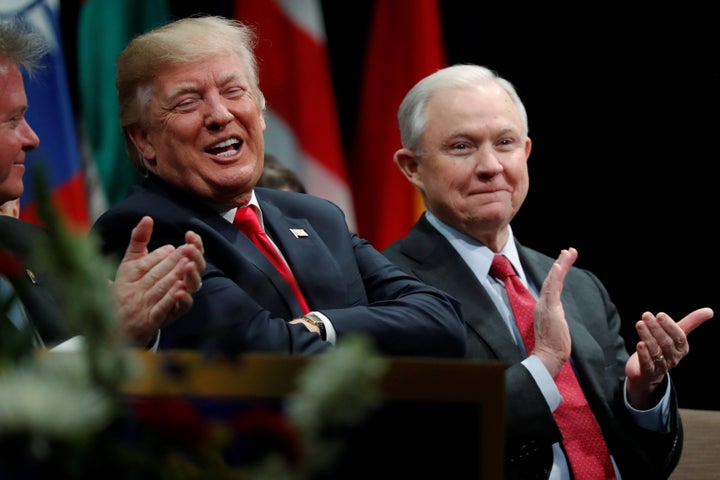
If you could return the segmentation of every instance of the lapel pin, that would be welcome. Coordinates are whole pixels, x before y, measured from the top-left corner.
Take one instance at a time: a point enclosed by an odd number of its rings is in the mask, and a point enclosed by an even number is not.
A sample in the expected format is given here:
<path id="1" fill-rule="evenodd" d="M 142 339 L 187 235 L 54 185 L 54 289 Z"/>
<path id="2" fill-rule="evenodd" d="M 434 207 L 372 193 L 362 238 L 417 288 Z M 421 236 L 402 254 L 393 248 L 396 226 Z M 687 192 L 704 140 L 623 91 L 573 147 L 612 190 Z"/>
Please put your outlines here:
<path id="1" fill-rule="evenodd" d="M 36 278 L 34 274 L 30 269 L 26 269 L 26 273 L 31 282 L 36 285 L 38 284 Z"/>
<path id="2" fill-rule="evenodd" d="M 290 228 L 291 233 L 297 238 L 304 237 L 308 237 L 307 233 L 304 229 Z"/>

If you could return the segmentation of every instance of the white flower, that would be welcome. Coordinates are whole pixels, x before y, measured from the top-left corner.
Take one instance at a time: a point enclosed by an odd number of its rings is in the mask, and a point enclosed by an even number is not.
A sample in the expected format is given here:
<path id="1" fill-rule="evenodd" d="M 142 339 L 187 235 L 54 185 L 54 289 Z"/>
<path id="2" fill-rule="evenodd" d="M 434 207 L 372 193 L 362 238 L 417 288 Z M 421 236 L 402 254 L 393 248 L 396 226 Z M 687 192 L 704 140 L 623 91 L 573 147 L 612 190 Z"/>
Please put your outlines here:
<path id="1" fill-rule="evenodd" d="M 85 368 L 79 363 L 72 364 L 75 359 L 68 357 L 68 362 L 58 361 L 52 362 L 32 361 L 21 364 L 0 375 L 0 436 L 21 433 L 58 438 L 70 438 L 98 430 L 106 425 L 111 418 L 111 400 L 103 392 L 89 384 L 85 375 L 80 372 L 78 367 Z"/>

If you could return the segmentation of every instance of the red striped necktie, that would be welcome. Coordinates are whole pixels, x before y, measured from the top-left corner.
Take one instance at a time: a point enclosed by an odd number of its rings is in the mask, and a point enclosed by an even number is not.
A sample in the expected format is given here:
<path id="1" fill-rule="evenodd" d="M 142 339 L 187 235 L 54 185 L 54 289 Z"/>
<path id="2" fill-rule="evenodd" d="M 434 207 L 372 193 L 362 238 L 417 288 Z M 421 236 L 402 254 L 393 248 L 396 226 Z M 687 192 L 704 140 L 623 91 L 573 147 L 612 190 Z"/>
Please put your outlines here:
<path id="1" fill-rule="evenodd" d="M 302 292 L 292 272 L 287 264 L 261 227 L 257 216 L 252 207 L 242 207 L 237 209 L 233 224 L 249 237 L 257 247 L 265 256 L 289 285 L 297 300 L 301 307 L 304 314 L 309 312 L 310 310 Z"/>
<path id="2" fill-rule="evenodd" d="M 569 361 L 563 365 L 555 381 L 564 400 L 553 414 L 563 436 L 562 443 L 575 479 L 580 480 L 615 479 L 614 471 L 607 446 L 599 426 L 589 406 Z M 491 276 L 503 281 L 515 320 L 519 329 L 527 352 L 532 353 L 535 343 L 532 313 L 536 300 L 523 284 L 507 258 L 502 255 L 495 255 L 490 271 Z"/>

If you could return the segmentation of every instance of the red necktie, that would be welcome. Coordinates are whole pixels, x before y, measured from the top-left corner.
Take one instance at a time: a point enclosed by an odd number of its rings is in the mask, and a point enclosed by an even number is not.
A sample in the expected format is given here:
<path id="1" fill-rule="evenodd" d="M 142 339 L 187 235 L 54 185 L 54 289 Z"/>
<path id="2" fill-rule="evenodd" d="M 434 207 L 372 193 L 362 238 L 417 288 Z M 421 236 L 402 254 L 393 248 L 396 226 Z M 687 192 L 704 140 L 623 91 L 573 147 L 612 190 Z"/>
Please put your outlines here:
<path id="1" fill-rule="evenodd" d="M 310 310 L 293 274 L 286 263 L 261 227 L 257 216 L 251 207 L 243 207 L 237 209 L 233 224 L 238 228 L 252 241 L 271 263 L 289 285 L 301 307 L 304 314 L 309 312 Z"/>
<path id="2" fill-rule="evenodd" d="M 614 479 L 615 477 L 609 453 L 600 429 L 591 411 L 569 361 L 562 367 L 555 380 L 563 399 L 561 405 L 554 411 L 554 416 L 563 436 L 563 445 L 575 479 L 580 480 Z M 490 271 L 490 275 L 504 282 L 508 298 L 517 324 L 527 351 L 531 353 L 535 344 L 532 313 L 536 300 L 521 282 L 508 259 L 502 255 L 495 255 Z"/>

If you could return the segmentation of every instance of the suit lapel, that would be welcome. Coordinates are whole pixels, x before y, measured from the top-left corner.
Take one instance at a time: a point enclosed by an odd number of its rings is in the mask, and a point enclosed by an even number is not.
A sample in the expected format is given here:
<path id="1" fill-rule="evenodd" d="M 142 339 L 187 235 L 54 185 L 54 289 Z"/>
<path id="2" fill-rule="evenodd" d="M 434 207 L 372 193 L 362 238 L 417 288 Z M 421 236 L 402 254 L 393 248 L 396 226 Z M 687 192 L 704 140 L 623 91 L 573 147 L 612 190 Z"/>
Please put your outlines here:
<path id="1" fill-rule="evenodd" d="M 572 281 L 573 276 L 569 274 L 566 278 L 561 296 L 564 312 L 569 329 L 573 346 L 572 351 L 572 357 L 577 370 L 594 370 L 601 373 L 604 369 L 604 357 L 602 348 L 593 337 L 584 324 L 580 306 L 576 300 L 574 294 L 577 290 L 577 286 Z M 540 286 L 552 266 L 554 259 L 538 252 L 522 246 L 516 241 L 520 258 L 527 276 L 536 285 Z"/>
<path id="2" fill-rule="evenodd" d="M 324 285 L 327 278 L 342 278 L 342 274 L 336 262 L 326 260 L 334 258 L 329 253 L 320 233 L 315 230 L 307 218 L 285 216 L 277 206 L 265 200 L 258 198 L 262 211 L 266 230 L 283 254 L 291 269 L 311 309 L 313 308 L 315 298 L 320 298 L 327 293 L 313 291 L 313 285 Z M 296 303 L 288 286 L 285 296 L 288 300 Z"/>
<path id="3" fill-rule="evenodd" d="M 205 233 L 215 235 L 213 232 L 218 232 L 221 238 L 215 238 L 215 242 L 222 245 L 226 241 L 233 246 L 228 245 L 232 252 L 239 252 L 234 254 L 234 258 L 223 258 L 222 263 L 227 273 L 236 276 L 235 281 L 239 284 L 261 281 L 259 276 L 253 280 L 248 278 L 248 264 L 263 278 L 273 285 L 279 297 L 283 299 L 294 317 L 302 317 L 302 311 L 290 287 L 280 274 L 260 250 L 256 247 L 252 241 L 231 223 L 224 219 L 220 215 L 214 214 L 206 216 L 201 216 L 200 220 L 207 223 L 211 226 L 210 231 Z M 271 232 L 272 240 L 279 243 Z"/>
<path id="4" fill-rule="evenodd" d="M 456 251 L 439 232 L 432 227 L 423 216 L 402 243 L 402 253 L 413 259 L 412 272 L 422 280 L 430 284 L 438 286 L 456 298 L 461 304 L 463 317 L 468 329 L 493 352 L 496 358 L 511 361 L 520 361 L 522 357 L 508 329 L 504 327 L 503 320 L 490 297 L 473 273 Z M 508 358 L 508 352 L 517 352 L 517 358 Z M 514 353 L 509 356 L 515 357 Z"/>

